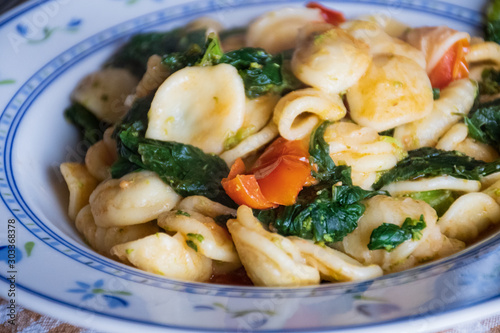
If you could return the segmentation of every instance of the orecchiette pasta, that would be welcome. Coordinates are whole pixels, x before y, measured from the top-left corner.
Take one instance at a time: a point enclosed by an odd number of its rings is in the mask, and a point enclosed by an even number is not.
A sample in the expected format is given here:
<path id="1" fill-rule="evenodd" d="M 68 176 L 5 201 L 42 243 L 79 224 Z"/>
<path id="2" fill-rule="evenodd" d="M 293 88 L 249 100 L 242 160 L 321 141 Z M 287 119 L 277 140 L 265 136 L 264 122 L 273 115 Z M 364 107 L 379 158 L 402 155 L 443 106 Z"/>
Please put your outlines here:
<path id="1" fill-rule="evenodd" d="M 220 156 L 229 166 L 238 158 L 243 158 L 263 147 L 277 137 L 279 133 L 277 126 L 271 120 L 263 129 L 240 142 L 237 146 L 233 148 L 222 153 Z"/>
<path id="2" fill-rule="evenodd" d="M 114 154 L 112 153 L 116 151 L 116 148 L 110 152 L 106 144 L 102 139 L 89 148 L 85 157 L 85 164 L 88 170 L 98 181 L 102 181 L 110 177 L 110 173 L 109 169 L 116 160 L 116 153 Z"/>
<path id="3" fill-rule="evenodd" d="M 472 45 L 471 46 L 466 58 L 469 63 L 474 63 L 489 62 L 500 66 L 500 45 L 494 42 L 483 42 L 485 43 L 480 43 Z"/>
<path id="4" fill-rule="evenodd" d="M 384 55 L 379 55 L 373 58 L 372 64 L 365 75 L 346 94 L 350 109 L 350 114 L 353 120 L 363 126 L 371 127 L 380 132 L 420 119 L 428 115 L 432 111 L 433 99 L 430 81 L 425 71 L 412 60 L 402 56 Z"/>
<path id="5" fill-rule="evenodd" d="M 162 59 L 159 55 L 153 55 L 148 59 L 146 72 L 137 86 L 133 99 L 147 96 L 159 87 L 171 73 L 170 70 L 161 63 Z"/>
<path id="6" fill-rule="evenodd" d="M 77 163 L 62 163 L 60 166 L 60 170 L 69 189 L 69 201 L 68 214 L 70 219 L 74 221 L 79 211 L 88 204 L 89 198 L 99 182 L 92 176 L 84 165 Z"/>
<path id="7" fill-rule="evenodd" d="M 81 81 L 79 85 L 72 94 L 72 99 L 83 105 L 96 115 L 100 119 L 113 124 L 119 121 L 127 111 L 124 102 L 127 96 L 133 92 L 138 82 L 134 76 L 124 69 L 106 68 L 91 74 Z"/>
<path id="8" fill-rule="evenodd" d="M 205 30 L 207 35 L 211 33 L 218 33 L 225 28 L 224 27 L 218 20 L 217 20 L 210 17 L 201 17 L 197 19 L 192 21 L 186 26 L 186 30 L 188 31 Z"/>
<path id="9" fill-rule="evenodd" d="M 90 197 L 90 204 L 95 221 L 98 226 L 105 227 L 124 226 L 145 223 L 155 219 L 162 213 L 170 210 L 179 202 L 181 197 L 175 193 L 173 189 L 162 181 L 156 173 L 149 171 L 140 171 L 142 172 L 131 173 L 119 179 L 110 179 L 99 184 Z"/>
<path id="10" fill-rule="evenodd" d="M 338 94 L 345 91 L 356 83 L 365 73 L 371 62 L 368 45 L 352 37 L 343 30 L 324 23 L 316 23 L 310 24 L 301 29 L 298 39 L 298 45 L 294 53 L 292 60 L 292 69 L 295 75 L 303 82 L 329 94 Z"/>
<path id="11" fill-rule="evenodd" d="M 210 278 L 212 271 L 212 260 L 198 253 L 187 245 L 183 236 L 179 234 L 172 236 L 162 233 L 157 233 L 137 240 L 117 245 L 111 249 L 111 253 L 126 262 L 130 262 L 133 265 L 143 270 L 162 275 L 166 277 L 187 281 L 206 281 Z"/>
<path id="12" fill-rule="evenodd" d="M 397 146 L 397 142 L 383 139 L 374 129 L 357 125 L 353 123 L 345 122 L 338 122 L 329 126 L 325 132 L 324 138 L 330 147 L 330 156 L 336 164 L 345 164 L 352 167 L 353 177 L 353 181 L 357 176 L 354 174 L 367 174 L 389 169 L 395 166 L 399 157 L 402 157 L 402 148 Z M 376 177 L 370 177 L 374 181 Z M 362 184 L 355 183 L 357 186 Z M 369 183 L 368 187 L 372 186 Z"/>
<path id="13" fill-rule="evenodd" d="M 175 207 L 180 210 L 193 211 L 204 215 L 213 218 L 223 215 L 229 215 L 236 216 L 236 210 L 227 207 L 219 203 L 213 201 L 203 196 L 192 196 L 184 198 L 179 204 Z"/>
<path id="14" fill-rule="evenodd" d="M 426 63 L 424 54 L 419 50 L 406 43 L 399 39 L 391 37 L 385 32 L 383 28 L 376 23 L 364 21 L 351 21 L 344 23 L 341 27 L 343 28 L 352 36 L 368 45 L 370 54 L 374 56 L 384 54 L 403 56 L 416 62 L 420 67 L 425 69 Z"/>
<path id="15" fill-rule="evenodd" d="M 158 225 L 169 233 L 179 233 L 196 248 L 199 253 L 211 259 L 236 264 L 240 261 L 229 234 L 226 230 L 218 225 L 212 218 L 196 212 L 188 210 L 186 211 L 172 211 L 161 214 L 158 218 Z"/>
<path id="16" fill-rule="evenodd" d="M 206 152 L 220 154 L 224 149 L 224 142 L 230 132 L 235 133 L 242 127 L 245 114 L 245 94 L 243 82 L 237 71 L 233 66 L 226 64 L 221 64 L 216 66 L 204 67 L 187 67 L 171 75 L 158 89 L 153 100 L 149 114 L 149 122 L 146 137 L 159 140 L 180 142 L 197 146 Z"/>
<path id="17" fill-rule="evenodd" d="M 429 260 L 440 255 L 442 251 L 449 252 L 450 243 L 442 233 L 436 224 L 437 216 L 435 210 L 424 202 L 406 198 L 394 198 L 383 196 L 376 196 L 366 201 L 366 211 L 358 223 L 358 228 L 344 238 L 341 245 L 345 252 L 364 264 L 379 264 L 385 272 L 397 271 L 414 265 L 420 261 Z M 376 250 L 370 251 L 367 246 L 370 241 L 371 232 L 383 223 L 395 224 L 401 226 L 406 218 L 419 219 L 422 214 L 426 224 L 426 228 L 422 230 L 422 237 L 418 240 L 408 240 L 390 252 L 383 250 Z M 452 241 L 451 245 L 455 247 L 455 251 L 462 249 L 464 244 Z"/>
<path id="18" fill-rule="evenodd" d="M 486 193 L 469 193 L 460 197 L 455 201 L 441 218 L 438 224 L 442 231 L 446 236 L 466 242 L 470 242 L 478 236 L 480 232 L 484 231 L 492 224 L 496 224 L 500 222 L 500 207 L 498 203 Z"/>
<path id="19" fill-rule="evenodd" d="M 432 71 L 443 56 L 455 43 L 461 40 L 470 40 L 470 35 L 464 32 L 460 32 L 444 26 L 440 26 L 438 27 L 422 27 L 409 30 L 405 38 L 407 42 L 423 52 L 425 56 L 427 66 L 426 67 L 428 74 Z"/>
<path id="20" fill-rule="evenodd" d="M 482 189 L 482 193 L 489 195 L 492 198 L 500 205 L 500 180 L 498 180 L 492 184 L 483 190 Z"/>
<path id="21" fill-rule="evenodd" d="M 451 128 L 439 141 L 436 146 L 436 148 L 449 151 L 453 150 L 461 152 L 475 159 L 487 162 L 492 162 L 498 159 L 499 156 L 495 149 L 488 145 L 477 141 L 468 137 L 468 129 L 466 125 L 462 123 L 458 123 Z"/>
<path id="22" fill-rule="evenodd" d="M 249 25 L 247 36 L 247 45 L 253 47 L 259 47 L 264 49 L 271 53 L 275 53 L 294 48 L 299 29 L 308 23 L 313 22 L 323 22 L 319 9 L 297 8 L 284 8 L 278 10 L 266 13 Z"/>
<path id="23" fill-rule="evenodd" d="M 398 38 L 402 36 L 406 32 L 411 28 L 409 26 L 399 21 L 394 19 L 392 15 L 386 15 L 382 13 L 378 13 L 373 15 L 363 16 L 359 17 L 358 20 L 366 21 L 374 23 L 381 27 L 389 36 Z"/>
<path id="24" fill-rule="evenodd" d="M 346 109 L 341 98 L 337 95 L 331 95 L 316 89 L 310 88 L 292 92 L 281 98 L 276 107 L 274 112 L 273 121 L 277 124 L 280 135 L 286 139 L 291 140 L 301 139 L 310 133 L 320 120 L 338 120 L 344 117 L 346 113 Z"/>
<path id="25" fill-rule="evenodd" d="M 111 256 L 110 251 L 113 246 L 142 238 L 154 234 L 160 230 L 156 224 L 151 222 L 143 224 L 121 227 L 116 227 L 104 228 L 96 225 L 89 205 L 88 205 L 81 209 L 76 218 L 75 225 L 78 231 L 83 235 L 90 246 L 98 252 L 107 256 Z"/>
<path id="26" fill-rule="evenodd" d="M 332 281 L 356 281 L 379 277 L 383 274 L 382 269 L 377 265 L 364 266 L 354 259 L 345 254 L 330 247 L 317 245 L 310 241 L 297 237 L 288 237 L 299 249 L 301 253 L 306 259 L 307 264 L 318 269 L 323 280 Z"/>
<path id="27" fill-rule="evenodd" d="M 246 270 L 248 275 L 254 284 L 258 286 L 299 286 L 316 284 L 320 281 L 320 276 L 318 270 L 307 265 L 298 248 L 288 239 L 277 234 L 266 231 L 259 222 L 253 215 L 251 209 L 245 206 L 239 206 L 237 220 L 228 220 L 227 227 L 230 232 L 242 263 Z"/>
<path id="28" fill-rule="evenodd" d="M 481 184 L 479 181 L 455 178 L 450 176 L 437 176 L 439 177 L 426 178 L 410 181 L 401 181 L 392 183 L 382 188 L 387 191 L 392 195 L 397 195 L 414 192 L 418 192 L 442 189 L 464 192 L 475 192 L 480 190 Z"/>
<path id="29" fill-rule="evenodd" d="M 396 128 L 394 135 L 395 138 L 401 141 L 406 149 L 410 150 L 426 146 L 435 146 L 441 136 L 445 134 L 454 124 L 461 120 L 463 116 L 467 115 L 473 105 L 477 89 L 476 84 L 467 79 L 452 82 L 447 88 L 442 90 L 440 98 L 433 103 L 433 108 L 432 112 L 423 118 L 402 126 Z"/>

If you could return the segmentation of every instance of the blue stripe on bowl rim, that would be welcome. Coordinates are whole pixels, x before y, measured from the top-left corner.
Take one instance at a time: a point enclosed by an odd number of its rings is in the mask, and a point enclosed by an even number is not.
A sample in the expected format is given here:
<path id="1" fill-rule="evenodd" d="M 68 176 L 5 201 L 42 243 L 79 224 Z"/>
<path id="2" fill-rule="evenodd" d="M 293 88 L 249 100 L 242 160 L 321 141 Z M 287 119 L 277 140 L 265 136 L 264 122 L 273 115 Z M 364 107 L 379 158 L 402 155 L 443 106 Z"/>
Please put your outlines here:
<path id="1" fill-rule="evenodd" d="M 160 288 L 195 294 L 250 298 L 274 298 L 278 292 L 279 296 L 299 298 L 305 296 L 314 297 L 314 291 L 321 291 L 320 296 L 343 294 L 348 289 L 364 288 L 374 282 L 346 283 L 298 289 L 279 289 L 248 287 L 230 287 L 173 281 L 125 266 L 100 256 L 65 239 L 49 228 L 27 205 L 18 189 L 12 168 L 12 149 L 18 127 L 33 101 L 55 80 L 73 65 L 100 49 L 122 38 L 147 29 L 176 20 L 199 15 L 223 9 L 216 1 L 196 1 L 141 16 L 102 31 L 77 44 L 50 61 L 25 82 L 9 102 L 0 117 L 0 129 L 6 128 L 7 137 L 0 137 L 0 147 L 5 147 L 0 152 L 3 163 L 0 167 L 0 187 L 9 189 L 10 193 L 2 190 L 0 197 L 10 212 L 27 230 L 54 250 L 74 260 L 87 265 L 101 272 L 135 282 L 143 283 Z M 487 240 L 479 246 L 472 247 L 464 253 L 452 256 L 442 260 L 404 272 L 390 275 L 376 279 L 375 283 L 390 279 L 392 285 L 404 284 L 410 275 L 420 274 L 435 275 L 441 272 L 438 268 L 452 263 L 455 270 L 475 261 L 478 254 L 491 252 L 498 246 L 500 235 Z M 482 24 L 482 13 L 455 5 L 436 1 L 407 1 L 390 1 L 389 6 L 423 12 L 464 22 L 474 28 L 480 28 Z M 293 2 L 302 3 L 298 0 L 274 0 L 269 1 L 253 0 L 244 2 L 240 0 L 224 1 L 224 7 L 242 8 L 264 4 L 268 5 Z M 324 1 L 330 3 L 358 3 L 379 6 L 388 6 L 387 0 L 344 0 L 342 1 Z M 31 5 L 5 18 L 0 23 L 0 27 L 49 0 Z M 73 305 L 32 290 L 27 286 L 18 286 L 38 296 L 69 306 Z M 427 312 L 416 316 L 395 319 L 376 324 L 387 324 L 411 318 L 427 316 L 434 313 Z M 157 325 L 153 322 L 146 322 L 119 317 L 114 318 L 147 324 Z M 179 327 L 160 324 L 160 326 L 184 329 L 200 329 L 196 328 Z M 437 312 L 444 313 L 453 310 L 451 307 Z M 492 295 L 491 299 L 497 299 L 500 295 Z M 111 317 L 108 313 L 99 313 L 104 316 Z M 5 280 L 4 276 L 0 275 L 1 280 Z M 326 330 L 335 329 L 329 326 Z M 374 325 L 368 324 L 355 327 Z"/>

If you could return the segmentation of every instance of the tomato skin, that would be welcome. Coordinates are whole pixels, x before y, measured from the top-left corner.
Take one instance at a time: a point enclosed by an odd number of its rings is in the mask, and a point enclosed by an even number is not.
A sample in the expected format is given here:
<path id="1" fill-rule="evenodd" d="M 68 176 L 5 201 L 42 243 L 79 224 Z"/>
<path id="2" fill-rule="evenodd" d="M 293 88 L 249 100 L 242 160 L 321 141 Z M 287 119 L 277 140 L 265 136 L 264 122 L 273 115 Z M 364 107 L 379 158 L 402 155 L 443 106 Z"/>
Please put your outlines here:
<path id="1" fill-rule="evenodd" d="M 224 178 L 222 181 L 222 185 L 227 194 L 239 205 L 246 205 L 254 209 L 266 209 L 278 206 L 265 198 L 261 191 L 258 183 L 254 175 L 243 175 L 245 168 L 243 161 L 239 157 L 231 168 L 228 178 Z"/>
<path id="2" fill-rule="evenodd" d="M 309 185 L 315 181 L 311 174 L 311 167 L 309 163 L 309 157 L 308 148 L 303 141 L 289 141 L 280 137 L 273 142 L 255 162 L 249 174 L 245 174 L 245 167 L 241 159 L 236 160 L 231 168 L 228 178 L 223 179 L 222 184 L 227 194 L 239 205 L 246 205 L 252 208 L 259 209 L 263 209 L 275 207 L 278 205 L 290 205 L 294 204 L 299 193 L 303 187 Z"/>
<path id="3" fill-rule="evenodd" d="M 465 58 L 470 46 L 468 40 L 464 39 L 458 41 L 451 47 L 447 51 L 431 72 L 429 76 L 433 88 L 437 88 L 442 89 L 448 86 L 452 81 L 464 78 L 468 78 L 469 72 L 468 64 Z"/>
<path id="4" fill-rule="evenodd" d="M 337 26 L 346 21 L 345 17 L 344 17 L 343 13 L 331 9 L 324 6 L 319 3 L 315 2 L 310 2 L 305 6 L 308 8 L 316 9 L 320 9 L 322 17 L 327 23 Z"/>
<path id="5" fill-rule="evenodd" d="M 276 163 L 272 164 L 265 168 L 261 169 L 254 174 L 256 178 L 262 193 L 265 197 L 265 198 L 274 203 L 287 206 L 294 204 L 298 195 L 308 180 L 311 174 L 311 169 L 308 163 L 304 163 L 296 158 L 289 156 L 284 156 L 278 159 Z"/>
<path id="6" fill-rule="evenodd" d="M 309 162 L 309 157 L 308 148 L 304 142 L 298 140 L 294 141 L 289 141 L 281 137 L 273 142 L 258 159 L 255 163 L 251 171 L 255 176 L 259 185 L 263 195 L 271 202 L 282 205 L 291 205 L 295 203 L 298 194 L 306 184 L 311 183 L 311 168 Z"/>

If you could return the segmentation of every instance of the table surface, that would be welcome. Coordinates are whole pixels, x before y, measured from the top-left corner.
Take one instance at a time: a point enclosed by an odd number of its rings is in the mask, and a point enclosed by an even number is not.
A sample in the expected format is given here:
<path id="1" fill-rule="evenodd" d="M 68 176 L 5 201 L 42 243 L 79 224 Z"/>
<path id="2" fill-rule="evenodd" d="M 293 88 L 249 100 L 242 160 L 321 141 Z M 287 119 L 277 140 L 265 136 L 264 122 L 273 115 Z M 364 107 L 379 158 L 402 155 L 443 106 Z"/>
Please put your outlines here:
<path id="1" fill-rule="evenodd" d="M 30 332 L 45 333 L 102 333 L 92 329 L 83 328 L 75 326 L 63 321 L 31 311 L 22 307 L 17 307 L 17 317 L 16 326 L 9 324 L 7 316 L 8 312 L 7 308 L 8 302 L 0 297 L 0 332 Z M 500 333 L 500 308 L 499 314 L 492 317 L 454 327 L 439 333 Z M 0 14 L 1 14 L 28 0 L 8 1 L 4 1 L 0 0 Z"/>

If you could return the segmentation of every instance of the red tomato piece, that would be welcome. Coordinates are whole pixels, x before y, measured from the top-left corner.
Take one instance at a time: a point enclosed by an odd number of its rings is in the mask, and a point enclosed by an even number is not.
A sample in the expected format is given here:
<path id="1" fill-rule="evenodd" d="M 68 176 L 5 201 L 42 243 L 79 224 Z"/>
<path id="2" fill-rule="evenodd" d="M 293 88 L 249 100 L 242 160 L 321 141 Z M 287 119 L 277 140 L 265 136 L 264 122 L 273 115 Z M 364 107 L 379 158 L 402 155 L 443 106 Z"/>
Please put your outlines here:
<path id="1" fill-rule="evenodd" d="M 311 168 L 309 162 L 309 154 L 306 145 L 301 141 L 289 141 L 283 138 L 277 138 L 266 150 L 255 163 L 252 169 L 261 191 L 264 196 L 271 202 L 282 205 L 291 205 L 295 203 L 298 194 L 304 186 L 312 183 Z"/>
<path id="2" fill-rule="evenodd" d="M 469 72 L 468 64 L 465 58 L 469 48 L 469 43 L 465 38 L 455 43 L 444 55 L 431 72 L 429 76 L 431 83 L 434 88 L 442 89 L 448 86 L 452 81 L 464 78 L 468 78 Z"/>
<path id="3" fill-rule="evenodd" d="M 224 178 L 222 181 L 222 185 L 226 193 L 239 205 L 246 205 L 255 209 L 266 209 L 276 207 L 277 205 L 267 200 L 262 193 L 258 183 L 254 175 L 242 175 L 246 169 L 243 162 L 239 157 L 235 162 L 231 168 L 228 178 Z"/>
<path id="4" fill-rule="evenodd" d="M 308 8 L 316 9 L 320 9 L 322 17 L 327 23 L 337 26 L 346 21 L 345 17 L 344 16 L 341 12 L 333 10 L 322 5 L 316 2 L 310 2 L 305 6 Z"/>

